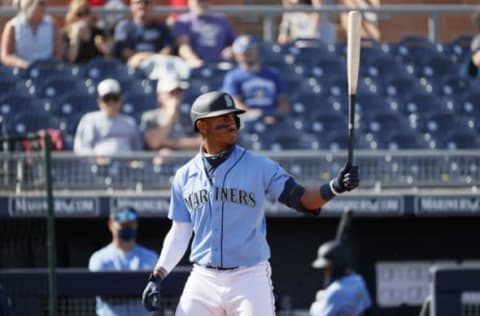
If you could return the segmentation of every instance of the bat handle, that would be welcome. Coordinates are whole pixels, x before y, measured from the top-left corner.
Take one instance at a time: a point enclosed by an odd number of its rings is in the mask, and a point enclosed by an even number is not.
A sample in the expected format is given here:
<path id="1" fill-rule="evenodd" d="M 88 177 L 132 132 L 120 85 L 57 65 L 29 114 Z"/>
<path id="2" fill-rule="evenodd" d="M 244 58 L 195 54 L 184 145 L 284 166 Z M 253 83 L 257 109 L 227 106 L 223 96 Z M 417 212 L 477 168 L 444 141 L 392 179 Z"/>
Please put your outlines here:
<path id="1" fill-rule="evenodd" d="M 354 140 L 354 136 L 355 112 L 356 94 L 350 94 L 349 97 L 349 104 L 348 125 L 348 144 L 347 161 L 347 165 L 352 166 L 353 164 L 353 156 Z"/>

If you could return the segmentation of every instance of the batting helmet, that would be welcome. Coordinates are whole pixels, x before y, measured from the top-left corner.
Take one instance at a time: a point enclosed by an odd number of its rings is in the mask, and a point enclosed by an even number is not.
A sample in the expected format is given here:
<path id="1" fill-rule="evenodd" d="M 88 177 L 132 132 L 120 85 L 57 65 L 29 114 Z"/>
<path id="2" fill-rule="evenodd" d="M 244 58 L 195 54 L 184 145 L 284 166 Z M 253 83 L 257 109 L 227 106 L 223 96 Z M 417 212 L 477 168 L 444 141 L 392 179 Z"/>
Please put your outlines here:
<path id="1" fill-rule="evenodd" d="M 312 267 L 317 268 L 323 268 L 327 265 L 332 264 L 332 265 L 348 267 L 350 264 L 350 250 L 348 246 L 344 243 L 336 240 L 332 240 L 325 243 L 320 246 L 318 250 L 318 258 L 312 263 Z"/>
<path id="2" fill-rule="evenodd" d="M 196 125 L 197 120 L 205 118 L 214 117 L 223 115 L 231 113 L 240 114 L 245 113 L 245 111 L 235 107 L 235 104 L 233 99 L 228 93 L 216 91 L 208 92 L 197 97 L 192 106 L 190 114 L 191 118 L 194 128 L 194 130 L 198 132 Z"/>

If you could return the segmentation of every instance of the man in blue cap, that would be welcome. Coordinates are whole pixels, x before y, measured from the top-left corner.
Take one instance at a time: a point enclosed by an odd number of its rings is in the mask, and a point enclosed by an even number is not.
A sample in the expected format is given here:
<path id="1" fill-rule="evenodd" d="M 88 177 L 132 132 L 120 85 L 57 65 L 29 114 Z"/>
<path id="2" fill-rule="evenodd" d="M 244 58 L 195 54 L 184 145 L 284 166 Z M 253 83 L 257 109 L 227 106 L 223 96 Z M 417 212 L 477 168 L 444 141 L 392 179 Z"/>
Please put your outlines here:
<path id="1" fill-rule="evenodd" d="M 264 66 L 259 58 L 258 42 L 253 36 L 247 35 L 240 35 L 234 42 L 232 48 L 238 66 L 225 74 L 222 91 L 229 93 L 234 99 L 239 108 L 248 111 L 245 116 L 255 118 L 261 115 L 268 115 L 276 113 L 290 113 L 290 107 L 286 83 L 281 74 L 276 68 Z"/>
<path id="2" fill-rule="evenodd" d="M 138 215 L 136 210 L 131 207 L 114 208 L 111 212 L 108 223 L 108 227 L 112 235 L 112 241 L 106 246 L 98 250 L 91 255 L 89 262 L 89 270 L 94 271 L 101 271 L 142 270 L 151 270 L 155 265 L 159 255 L 154 251 L 140 245 L 136 243 L 136 238 L 138 227 Z M 113 301 L 113 299 L 108 299 L 97 297 L 97 304 L 96 311 L 98 316 L 109 315 L 148 315 L 139 301 Z"/>

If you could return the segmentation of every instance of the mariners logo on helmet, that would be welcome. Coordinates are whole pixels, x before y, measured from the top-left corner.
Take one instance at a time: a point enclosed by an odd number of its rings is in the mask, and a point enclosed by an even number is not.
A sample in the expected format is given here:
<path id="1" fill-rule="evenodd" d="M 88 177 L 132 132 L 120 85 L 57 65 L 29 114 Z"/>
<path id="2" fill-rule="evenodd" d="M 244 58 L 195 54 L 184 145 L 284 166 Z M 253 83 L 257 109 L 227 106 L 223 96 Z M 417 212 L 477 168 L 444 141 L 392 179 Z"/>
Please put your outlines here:
<path id="1" fill-rule="evenodd" d="M 231 113 L 240 114 L 245 113 L 243 109 L 236 108 L 232 97 L 228 93 L 215 91 L 200 95 L 193 103 L 190 114 L 192 122 L 194 126 L 194 130 L 198 132 L 198 130 L 196 126 L 196 122 L 200 119 L 219 116 Z"/>

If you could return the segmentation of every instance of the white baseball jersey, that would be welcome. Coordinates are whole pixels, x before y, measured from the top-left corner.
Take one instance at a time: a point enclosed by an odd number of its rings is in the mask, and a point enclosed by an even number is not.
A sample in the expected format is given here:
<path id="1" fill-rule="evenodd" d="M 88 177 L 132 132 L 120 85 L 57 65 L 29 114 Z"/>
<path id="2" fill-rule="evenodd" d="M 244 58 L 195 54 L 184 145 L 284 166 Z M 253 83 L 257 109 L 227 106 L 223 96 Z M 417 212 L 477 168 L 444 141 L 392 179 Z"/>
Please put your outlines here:
<path id="1" fill-rule="evenodd" d="M 228 159 L 218 166 L 211 177 L 207 174 L 201 152 L 176 172 L 172 186 L 169 216 L 170 220 L 193 223 L 194 237 L 191 248 L 190 261 L 203 265 L 222 267 L 251 266 L 270 258 L 270 249 L 266 239 L 265 203 L 268 196 L 277 201 L 284 188 L 285 183 L 291 176 L 277 163 L 267 157 L 256 155 L 237 145 L 236 145 Z"/>

